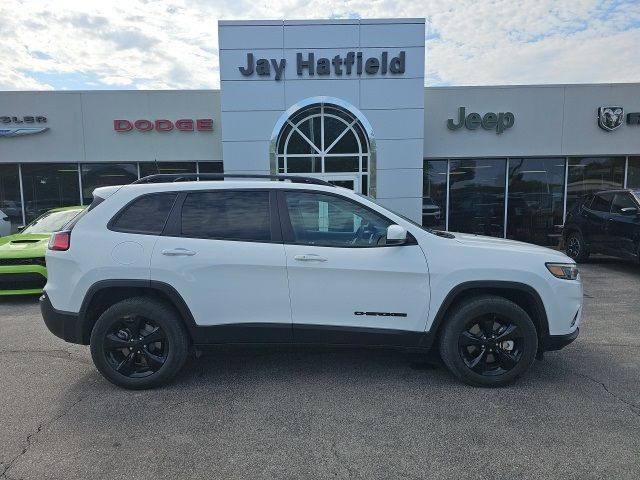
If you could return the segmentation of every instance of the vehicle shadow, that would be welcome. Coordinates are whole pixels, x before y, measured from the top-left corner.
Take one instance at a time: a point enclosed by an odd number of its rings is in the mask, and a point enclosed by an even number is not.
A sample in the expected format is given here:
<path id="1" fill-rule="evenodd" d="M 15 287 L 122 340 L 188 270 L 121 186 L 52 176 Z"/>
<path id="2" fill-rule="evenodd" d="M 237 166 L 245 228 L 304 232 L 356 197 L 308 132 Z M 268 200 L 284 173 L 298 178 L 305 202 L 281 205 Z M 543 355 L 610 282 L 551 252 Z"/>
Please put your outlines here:
<path id="1" fill-rule="evenodd" d="M 0 295 L 0 304 L 13 305 L 32 305 L 38 303 L 39 295 Z"/>

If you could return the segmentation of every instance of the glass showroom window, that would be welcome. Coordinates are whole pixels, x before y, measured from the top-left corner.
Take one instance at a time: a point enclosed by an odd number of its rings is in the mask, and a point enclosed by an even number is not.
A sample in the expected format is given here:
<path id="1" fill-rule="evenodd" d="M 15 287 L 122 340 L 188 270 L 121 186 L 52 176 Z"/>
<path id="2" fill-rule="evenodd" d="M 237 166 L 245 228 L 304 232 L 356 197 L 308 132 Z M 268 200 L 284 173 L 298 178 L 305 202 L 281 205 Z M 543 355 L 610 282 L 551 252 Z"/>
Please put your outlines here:
<path id="1" fill-rule="evenodd" d="M 119 185 L 128 184 L 138 179 L 138 171 L 136 163 L 96 163 L 92 164 L 81 164 L 83 198 L 83 202 L 88 205 L 92 200 L 92 193 L 94 189 L 102 186 Z"/>
<path id="2" fill-rule="evenodd" d="M 557 245 L 560 237 L 560 228 L 563 223 L 565 158 L 509 158 L 509 179 L 507 213 L 507 238 L 548 246 Z"/>
<path id="3" fill-rule="evenodd" d="M 0 168 L 0 222 L 5 222 L 4 218 L 8 218 L 10 223 L 10 233 L 15 233 L 20 225 L 23 225 L 22 204 L 20 192 L 19 169 L 17 164 L 2 164 Z M 5 228 L 0 235 L 8 233 Z"/>
<path id="4" fill-rule="evenodd" d="M 423 188 L 422 211 L 422 225 L 431 228 L 443 230 L 446 228 L 446 207 L 447 185 L 447 160 L 425 160 L 423 170 Z"/>
<path id="5" fill-rule="evenodd" d="M 499 237 L 504 237 L 505 176 L 506 166 L 506 159 L 466 159 L 462 160 L 451 160 L 449 174 L 450 179 L 449 220 L 449 230 L 453 231 Z"/>
<path id="6" fill-rule="evenodd" d="M 80 203 L 80 195 L 78 177 L 78 166 L 74 163 L 62 163 L 58 164 L 25 164 L 21 165 L 26 218 L 27 222 L 29 222 L 47 211 L 54 208 L 77 205 Z"/>
<path id="7" fill-rule="evenodd" d="M 640 157 L 629 157 L 628 160 L 627 185 L 627 188 L 640 189 Z"/>
<path id="8" fill-rule="evenodd" d="M 567 212 L 569 212 L 580 198 L 597 191 L 622 187 L 624 179 L 625 157 L 576 157 L 574 158 L 569 158 L 568 170 L 567 193 Z"/>
<path id="9" fill-rule="evenodd" d="M 157 162 L 140 162 L 139 165 L 140 173 L 140 177 L 157 174 L 177 174 L 196 173 L 196 162 Z"/>
<path id="10" fill-rule="evenodd" d="M 332 176 L 338 178 L 343 174 L 345 178 L 352 177 L 357 179 L 362 193 L 368 194 L 369 188 L 368 175 L 370 164 L 370 147 L 368 137 L 360 121 L 345 109 L 331 104 L 315 104 L 300 110 L 287 120 L 281 130 L 276 143 L 277 168 L 279 173 L 323 173 L 330 181 Z"/>
<path id="11" fill-rule="evenodd" d="M 198 169 L 199 173 L 224 173 L 223 165 L 223 161 L 217 161 L 215 162 L 198 162 Z"/>

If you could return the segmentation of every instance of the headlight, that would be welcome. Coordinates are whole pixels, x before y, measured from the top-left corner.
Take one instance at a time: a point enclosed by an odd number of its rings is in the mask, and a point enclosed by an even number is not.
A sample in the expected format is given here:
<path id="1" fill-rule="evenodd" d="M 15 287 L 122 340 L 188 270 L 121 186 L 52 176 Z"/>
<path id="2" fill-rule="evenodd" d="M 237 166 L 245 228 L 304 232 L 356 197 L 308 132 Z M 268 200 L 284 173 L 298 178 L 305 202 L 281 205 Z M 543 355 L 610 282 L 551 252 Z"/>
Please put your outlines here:
<path id="1" fill-rule="evenodd" d="M 578 275 L 578 269 L 576 264 L 558 263 L 545 263 L 547 269 L 556 277 L 561 279 L 572 280 L 576 280 Z"/>

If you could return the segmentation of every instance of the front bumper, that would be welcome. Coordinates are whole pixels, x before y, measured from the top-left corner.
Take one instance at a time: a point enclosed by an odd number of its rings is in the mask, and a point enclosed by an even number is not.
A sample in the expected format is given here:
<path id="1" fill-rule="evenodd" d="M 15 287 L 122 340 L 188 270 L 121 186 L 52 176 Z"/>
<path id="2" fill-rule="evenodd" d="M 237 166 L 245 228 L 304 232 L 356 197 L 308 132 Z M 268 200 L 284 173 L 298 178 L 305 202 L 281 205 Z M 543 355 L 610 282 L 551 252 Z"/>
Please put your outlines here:
<path id="1" fill-rule="evenodd" d="M 40 298 L 40 307 L 42 316 L 47 327 L 54 335 L 70 343 L 82 344 L 86 344 L 83 337 L 82 325 L 78 314 L 56 310 L 52 305 L 45 292 Z"/>
<path id="2" fill-rule="evenodd" d="M 578 337 L 579 333 L 579 327 L 573 332 L 568 334 L 562 335 L 549 335 L 545 341 L 543 351 L 552 351 L 559 350 L 563 348 L 571 343 Z"/>
<path id="3" fill-rule="evenodd" d="M 32 295 L 42 293 L 45 284 L 47 280 L 47 271 L 45 266 L 35 265 L 22 265 L 0 266 L 0 296 L 15 295 Z"/>

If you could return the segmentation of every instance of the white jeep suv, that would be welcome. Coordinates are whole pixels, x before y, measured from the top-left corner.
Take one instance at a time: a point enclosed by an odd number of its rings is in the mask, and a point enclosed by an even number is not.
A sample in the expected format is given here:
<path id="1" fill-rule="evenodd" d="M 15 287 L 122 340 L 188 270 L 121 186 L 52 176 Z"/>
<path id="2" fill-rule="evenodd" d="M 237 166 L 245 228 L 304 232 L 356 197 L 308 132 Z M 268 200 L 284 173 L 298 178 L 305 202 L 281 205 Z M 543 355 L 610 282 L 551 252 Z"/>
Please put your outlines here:
<path id="1" fill-rule="evenodd" d="M 582 284 L 574 261 L 560 252 L 520 242 L 471 235 L 428 230 L 362 196 L 316 179 L 292 176 L 265 176 L 237 179 L 240 175 L 199 175 L 225 181 L 180 181 L 191 176 L 154 175 L 125 186 L 97 188 L 93 203 L 64 230 L 53 235 L 46 256 L 48 279 L 40 305 L 47 328 L 68 342 L 89 345 L 96 368 L 110 381 L 126 388 L 150 388 L 168 381 L 183 365 L 190 349 L 198 350 L 205 345 L 232 343 L 323 344 L 383 346 L 423 351 L 436 348 L 448 369 L 463 381 L 476 386 L 502 386 L 524 373 L 544 351 L 562 348 L 577 337 L 582 305 Z"/>

